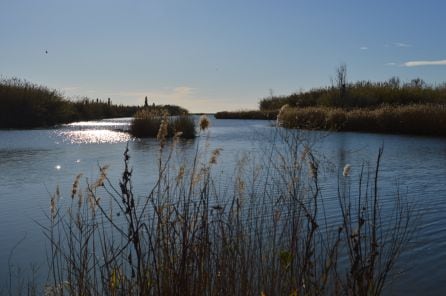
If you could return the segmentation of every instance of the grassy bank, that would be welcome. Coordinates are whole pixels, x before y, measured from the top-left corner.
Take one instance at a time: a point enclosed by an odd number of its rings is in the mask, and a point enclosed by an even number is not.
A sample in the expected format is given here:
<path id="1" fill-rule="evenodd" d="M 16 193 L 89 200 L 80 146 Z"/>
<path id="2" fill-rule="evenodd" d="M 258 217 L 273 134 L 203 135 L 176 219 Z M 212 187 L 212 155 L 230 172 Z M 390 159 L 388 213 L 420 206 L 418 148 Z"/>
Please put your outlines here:
<path id="1" fill-rule="evenodd" d="M 5 79 L 0 81 L 0 128 L 24 128 L 47 127 L 69 122 L 118 117 L 131 117 L 142 107 L 118 105 L 112 103 L 111 98 L 104 101 L 97 99 L 82 98 L 76 101 L 69 100 L 56 90 L 49 89 L 48 87 L 38 85 L 19 79 Z M 171 105 L 157 106 L 154 105 L 145 107 L 154 110 L 168 110 L 171 115 L 179 115 L 188 111 L 180 107 Z"/>
<path id="2" fill-rule="evenodd" d="M 278 129 L 276 139 L 284 145 L 269 144 L 262 159 L 252 165 L 245 159 L 240 161 L 233 174 L 223 181 L 218 166 L 220 150 L 207 151 L 209 145 L 200 145 L 200 139 L 206 139 L 205 124 L 199 129 L 203 136 L 196 141 L 195 156 L 181 163 L 175 162 L 184 151 L 174 144 L 165 146 L 164 138 L 160 137 L 160 154 L 157 166 L 146 177 L 154 178 L 153 185 L 145 194 L 137 196 L 133 190 L 130 152 L 125 150 L 123 174 L 118 186 L 107 178 L 107 167 L 103 166 L 96 181 L 85 182 L 80 175 L 75 178 L 69 199 L 61 199 L 58 190 L 52 197 L 49 224 L 44 230 L 48 240 L 49 275 L 46 290 L 57 295 L 224 295 L 379 295 L 391 281 L 393 268 L 410 237 L 412 212 L 399 194 L 385 202 L 393 211 L 382 212 L 383 204 L 380 198 L 379 170 L 382 151 L 378 152 L 375 166 L 356 170 L 354 177 L 348 165 L 339 176 L 339 190 L 330 190 L 338 196 L 326 196 L 319 183 L 324 165 L 309 148 L 308 142 L 297 134 Z M 335 213 L 340 213 L 338 218 L 328 220 L 325 210 L 330 200 Z M 226 184 L 223 192 L 218 184 Z"/>
<path id="3" fill-rule="evenodd" d="M 283 109 L 279 116 L 278 121 L 283 126 L 289 128 L 344 131 L 354 131 L 405 134 L 429 135 L 438 136 L 446 136 L 446 105 L 408 105 L 406 106 L 383 106 L 372 109 L 360 108 L 351 110 L 339 108 L 319 107 L 294 108 L 288 107 Z"/>

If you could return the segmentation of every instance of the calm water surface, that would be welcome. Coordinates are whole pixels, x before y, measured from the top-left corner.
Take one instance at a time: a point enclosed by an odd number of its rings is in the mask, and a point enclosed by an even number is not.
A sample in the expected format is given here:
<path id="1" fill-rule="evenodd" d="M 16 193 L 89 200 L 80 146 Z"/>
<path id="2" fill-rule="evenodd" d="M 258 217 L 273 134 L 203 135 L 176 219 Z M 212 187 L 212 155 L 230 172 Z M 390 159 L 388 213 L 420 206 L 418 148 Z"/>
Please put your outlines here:
<path id="1" fill-rule="evenodd" d="M 150 173 L 156 171 L 156 161 L 158 154 L 157 142 L 151 139 L 139 140 L 132 139 L 127 133 L 118 131 L 128 128 L 129 119 L 110 119 L 96 122 L 79 122 L 54 129 L 15 131 L 0 131 L 0 284 L 4 286 L 8 277 L 8 266 L 29 269 L 30 263 L 36 266 L 45 266 L 45 241 L 39 223 L 46 224 L 50 197 L 59 185 L 63 200 L 69 198 L 71 185 L 76 175 L 82 172 L 84 177 L 93 180 L 98 177 L 98 165 L 109 165 L 109 178 L 117 183 L 123 166 L 123 153 L 128 142 L 135 177 L 134 181 L 136 193 L 142 195 L 150 188 Z M 404 272 L 388 294 L 406 294 L 443 295 L 446 291 L 446 139 L 420 137 L 353 133 L 334 133 L 312 132 L 307 135 L 314 138 L 314 147 L 318 154 L 332 164 L 334 169 L 327 171 L 322 178 L 324 190 L 322 196 L 331 196 L 338 190 L 335 186 L 339 169 L 347 163 L 352 164 L 352 175 L 357 174 L 363 163 L 374 163 L 379 147 L 384 146 L 381 171 L 384 198 L 390 198 L 397 188 L 414 201 L 422 214 L 418 224 L 417 236 L 410 248 L 402 257 L 397 268 Z M 271 123 L 264 121 L 214 120 L 208 135 L 208 140 L 200 138 L 200 145 L 205 146 L 207 141 L 211 148 L 216 147 L 222 148 L 219 169 L 231 173 L 237 160 L 245 155 L 261 156 L 262 148 L 270 143 Z M 185 155 L 193 153 L 196 144 L 198 140 L 180 143 Z"/>

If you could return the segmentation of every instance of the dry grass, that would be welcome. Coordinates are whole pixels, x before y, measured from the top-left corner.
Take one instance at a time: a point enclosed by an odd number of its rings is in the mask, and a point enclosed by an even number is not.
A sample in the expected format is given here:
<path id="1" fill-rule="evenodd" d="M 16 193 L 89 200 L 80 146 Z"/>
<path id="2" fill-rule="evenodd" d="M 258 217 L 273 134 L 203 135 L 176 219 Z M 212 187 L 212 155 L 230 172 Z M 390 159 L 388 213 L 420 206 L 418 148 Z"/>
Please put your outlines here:
<path id="1" fill-rule="evenodd" d="M 189 139 L 195 138 L 196 134 L 195 126 L 195 122 L 192 116 L 184 115 L 169 117 L 167 112 L 163 110 L 142 109 L 135 113 L 134 117 L 131 124 L 130 131 L 131 134 L 136 137 L 149 138 L 154 138 L 158 136 L 158 132 L 163 122 L 164 121 L 167 126 L 166 132 L 168 137 L 172 137 L 181 132 L 181 137 Z"/>
<path id="2" fill-rule="evenodd" d="M 44 230 L 50 244 L 48 260 L 51 271 L 46 292 L 55 295 L 323 295 L 379 295 L 388 281 L 389 274 L 409 238 L 411 213 L 407 203 L 397 194 L 394 199 L 393 212 L 382 218 L 379 190 L 379 169 L 382 151 L 378 155 L 375 168 L 359 170 L 359 193 L 352 195 L 349 172 L 340 178 L 337 200 L 341 216 L 335 221 L 327 222 L 324 202 L 325 198 L 319 184 L 320 169 L 322 165 L 309 148 L 308 143 L 296 133 L 278 130 L 275 137 L 281 144 L 271 143 L 260 163 L 254 163 L 251 170 L 246 161 L 241 161 L 232 178 L 224 181 L 228 189 L 221 191 L 213 173 L 221 150 L 208 151 L 197 142 L 195 157 L 186 163 L 176 164 L 172 162 L 176 153 L 175 143 L 166 146 L 160 135 L 160 154 L 154 187 L 143 197 L 135 197 L 133 190 L 129 150 L 125 150 L 123 175 L 117 187 L 108 180 L 106 168 L 101 168 L 97 182 L 82 182 L 79 176 L 74 180 L 71 203 L 61 208 L 57 192 L 51 200 L 50 225 Z"/>
<path id="3" fill-rule="evenodd" d="M 407 106 L 383 106 L 373 109 L 348 109 L 321 107 L 295 108 L 288 108 L 280 115 L 280 121 L 283 126 L 288 128 L 319 129 L 345 131 L 356 131 L 371 132 L 412 134 L 425 135 L 446 136 L 446 105 L 409 105 Z"/>

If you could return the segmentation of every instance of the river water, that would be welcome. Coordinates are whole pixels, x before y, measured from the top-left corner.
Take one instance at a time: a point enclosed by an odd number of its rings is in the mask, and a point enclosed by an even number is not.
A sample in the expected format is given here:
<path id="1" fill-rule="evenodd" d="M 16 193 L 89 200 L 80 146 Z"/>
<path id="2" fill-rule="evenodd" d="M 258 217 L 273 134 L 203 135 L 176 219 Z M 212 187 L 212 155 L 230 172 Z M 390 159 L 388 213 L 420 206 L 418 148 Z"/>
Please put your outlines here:
<path id="1" fill-rule="evenodd" d="M 0 130 L 0 286 L 7 287 L 9 275 L 21 270 L 30 270 L 31 266 L 41 268 L 46 265 L 45 246 L 46 242 L 40 225 L 48 223 L 46 216 L 49 212 L 50 197 L 59 186 L 62 198 L 69 198 L 71 186 L 76 175 L 80 173 L 89 180 L 96 180 L 100 165 L 109 165 L 109 178 L 117 183 L 123 167 L 123 152 L 128 144 L 134 171 L 135 190 L 142 194 L 150 188 L 150 172 L 156 172 L 156 161 L 159 151 L 157 142 L 153 139 L 132 139 L 126 132 L 118 131 L 127 129 L 130 119 L 110 119 L 100 121 L 75 123 L 51 129 L 21 130 Z M 398 271 L 404 271 L 391 288 L 386 290 L 387 294 L 442 295 L 446 293 L 446 208 L 446 139 L 425 137 L 355 133 L 308 132 L 307 136 L 313 138 L 312 142 L 317 155 L 333 164 L 335 174 L 324 176 L 327 185 L 324 194 L 328 195 L 337 190 L 335 183 L 328 181 L 340 174 L 338 170 L 348 163 L 352 165 L 352 174 L 357 174 L 364 163 L 374 164 L 380 146 L 385 148 L 380 172 L 386 192 L 395 192 L 396 188 L 414 202 L 419 213 L 416 236 L 397 266 Z M 264 147 L 271 144 L 272 123 L 267 121 L 247 120 L 220 120 L 212 119 L 210 131 L 199 139 L 201 145 L 222 148 L 219 162 L 221 171 L 231 172 L 238 159 L 246 155 L 261 155 Z M 180 143 L 186 154 L 195 151 L 197 139 Z"/>

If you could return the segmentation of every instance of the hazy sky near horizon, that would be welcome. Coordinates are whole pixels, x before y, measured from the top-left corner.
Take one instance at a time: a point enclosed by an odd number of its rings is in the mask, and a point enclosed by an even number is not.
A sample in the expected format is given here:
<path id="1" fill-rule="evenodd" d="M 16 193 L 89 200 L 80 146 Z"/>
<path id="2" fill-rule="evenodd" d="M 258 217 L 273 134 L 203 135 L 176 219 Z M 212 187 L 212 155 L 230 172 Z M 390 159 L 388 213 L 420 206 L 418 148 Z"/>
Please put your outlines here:
<path id="1" fill-rule="evenodd" d="M 103 99 L 110 97 L 114 103 L 143 104 L 145 96 L 157 104 L 178 104 L 194 112 L 206 112 L 257 108 L 259 99 L 270 95 L 270 90 L 279 95 L 330 84 L 336 68 L 343 62 L 347 65 L 349 81 L 366 80 L 381 81 L 397 75 L 404 81 L 419 77 L 432 84 L 446 82 L 446 40 L 443 36 L 446 25 L 446 1 L 380 0 L 369 1 L 355 0 L 260 1 L 240 0 L 165 1 L 64 0 L 0 0 L 0 75 L 4 78 L 17 77 L 60 90 L 68 97 L 86 96 Z"/>

